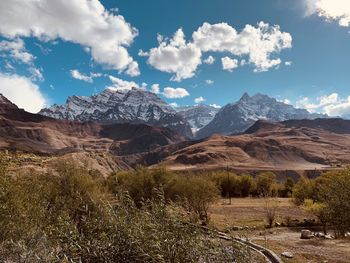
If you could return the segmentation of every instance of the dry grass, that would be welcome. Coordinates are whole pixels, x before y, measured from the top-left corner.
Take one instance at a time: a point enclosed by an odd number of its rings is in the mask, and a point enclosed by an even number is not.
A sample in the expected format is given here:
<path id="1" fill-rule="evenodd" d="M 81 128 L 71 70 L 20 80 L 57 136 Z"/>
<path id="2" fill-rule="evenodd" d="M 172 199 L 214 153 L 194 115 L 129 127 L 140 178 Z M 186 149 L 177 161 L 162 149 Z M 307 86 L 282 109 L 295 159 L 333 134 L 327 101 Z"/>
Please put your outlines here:
<path id="1" fill-rule="evenodd" d="M 294 254 L 294 259 L 283 259 L 284 262 L 297 263 L 305 263 L 303 262 L 314 263 L 324 262 L 333 263 L 341 263 L 350 262 L 350 240 L 300 240 L 300 229 L 280 228 L 274 228 L 270 230 L 262 230 L 266 224 L 265 200 L 254 198 L 233 198 L 230 206 L 228 199 L 221 199 L 211 206 L 210 211 L 211 224 L 221 230 L 230 230 L 234 226 L 249 226 L 248 230 L 233 232 L 233 234 L 247 237 L 255 242 L 272 250 L 279 255 L 283 252 L 288 251 Z M 281 222 L 287 218 L 303 220 L 305 218 L 311 218 L 311 216 L 298 207 L 293 204 L 290 199 L 284 198 L 278 198 L 277 222 Z M 254 230 L 254 225 L 258 230 Z"/>
<path id="2" fill-rule="evenodd" d="M 212 224 L 222 230 L 235 226 L 262 227 L 266 224 L 266 200 L 262 198 L 233 198 L 230 206 L 228 199 L 221 199 L 211 206 L 210 211 L 211 220 Z M 285 221 L 287 218 L 303 220 L 305 218 L 310 218 L 311 216 L 298 207 L 293 204 L 289 198 L 277 198 L 278 206 L 276 214 L 277 222 Z"/>

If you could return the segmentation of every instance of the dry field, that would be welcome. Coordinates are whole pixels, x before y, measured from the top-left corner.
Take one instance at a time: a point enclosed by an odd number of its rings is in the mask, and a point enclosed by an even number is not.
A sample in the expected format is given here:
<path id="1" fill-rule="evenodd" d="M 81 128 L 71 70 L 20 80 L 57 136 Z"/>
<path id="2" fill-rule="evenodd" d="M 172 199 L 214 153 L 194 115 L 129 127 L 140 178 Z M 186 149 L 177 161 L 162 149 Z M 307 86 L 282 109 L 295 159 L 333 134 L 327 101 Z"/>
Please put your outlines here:
<path id="1" fill-rule="evenodd" d="M 266 200 L 254 198 L 233 198 L 230 206 L 228 199 L 221 199 L 211 206 L 210 213 L 211 224 L 222 231 L 232 231 L 231 234 L 234 235 L 246 237 L 259 244 L 265 246 L 280 255 L 283 251 L 293 252 L 294 259 L 283 259 L 284 262 L 301 263 L 308 262 L 313 263 L 326 262 L 331 263 L 350 262 L 350 240 L 325 240 L 321 239 L 307 240 L 300 239 L 300 232 L 301 228 L 293 228 L 281 227 L 265 230 L 266 220 Z M 280 223 L 285 222 L 286 218 L 293 219 L 304 220 L 305 218 L 312 219 L 312 216 L 306 213 L 301 209 L 293 204 L 290 199 L 282 198 L 278 198 L 276 213 L 276 221 Z M 233 231 L 234 227 L 243 227 L 243 230 Z"/>

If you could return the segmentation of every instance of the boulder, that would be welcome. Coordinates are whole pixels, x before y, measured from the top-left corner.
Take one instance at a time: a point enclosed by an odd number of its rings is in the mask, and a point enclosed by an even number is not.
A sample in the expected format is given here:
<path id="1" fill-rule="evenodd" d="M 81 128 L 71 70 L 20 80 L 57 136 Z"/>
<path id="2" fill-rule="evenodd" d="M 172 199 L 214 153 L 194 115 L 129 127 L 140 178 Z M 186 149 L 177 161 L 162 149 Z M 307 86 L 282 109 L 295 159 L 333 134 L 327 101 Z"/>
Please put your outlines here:
<path id="1" fill-rule="evenodd" d="M 325 238 L 325 234 L 320 232 L 319 232 L 314 235 L 318 238 Z"/>
<path id="2" fill-rule="evenodd" d="M 282 256 L 286 258 L 293 258 L 293 254 L 290 252 L 284 252 L 280 254 L 282 255 Z"/>
<path id="3" fill-rule="evenodd" d="M 314 237 L 314 234 L 309 230 L 301 230 L 301 239 L 310 239 Z"/>

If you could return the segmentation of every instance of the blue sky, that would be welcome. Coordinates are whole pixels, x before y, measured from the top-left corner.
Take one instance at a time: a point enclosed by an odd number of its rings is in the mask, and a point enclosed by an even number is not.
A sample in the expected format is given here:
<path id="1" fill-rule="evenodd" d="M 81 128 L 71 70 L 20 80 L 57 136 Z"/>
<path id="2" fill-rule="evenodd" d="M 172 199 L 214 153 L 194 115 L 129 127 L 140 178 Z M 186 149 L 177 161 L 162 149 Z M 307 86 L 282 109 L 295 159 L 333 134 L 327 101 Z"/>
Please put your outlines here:
<path id="1" fill-rule="evenodd" d="M 69 95 L 90 95 L 101 91 L 109 86 L 116 88 L 129 87 L 133 82 L 150 90 L 153 84 L 159 84 L 159 95 L 168 102 L 180 105 L 191 105 L 203 98 L 207 104 L 223 105 L 238 100 L 243 93 L 263 93 L 297 106 L 338 116 L 350 116 L 350 73 L 350 37 L 349 30 L 350 4 L 340 0 L 235 0 L 203 0 L 199 1 L 179 0 L 175 1 L 153 0 L 144 1 L 134 0 L 88 0 L 58 1 L 54 5 L 47 0 L 41 0 L 43 9 L 32 1 L 14 0 L 0 2 L 0 91 L 28 110 L 35 111 L 44 105 L 55 103 L 62 104 Z M 219 29 L 226 33 L 233 29 L 240 39 L 224 42 L 231 37 L 228 33 L 220 43 L 208 35 Z M 208 48 L 201 46 L 193 39 L 192 34 L 203 29 L 203 22 L 208 24 L 207 36 L 201 31 Z M 257 32 L 271 37 L 266 43 L 255 43 Z M 169 48 L 170 42 L 176 31 L 178 39 L 175 45 Z M 191 53 L 175 59 L 180 49 Z M 211 64 L 203 63 L 211 55 L 216 61 Z M 114 48 L 123 47 L 127 53 L 115 52 Z M 225 70 L 222 60 L 226 56 L 228 63 Z M 42 22 L 35 22 L 37 17 L 44 17 Z M 157 40 L 158 35 L 164 36 L 162 41 Z M 246 30 L 249 24 L 253 31 Z M 140 49 L 145 55 L 140 57 Z M 107 22 L 108 29 L 103 28 Z M 258 25 L 263 20 L 263 25 Z M 163 91 L 168 87 L 168 92 Z"/>

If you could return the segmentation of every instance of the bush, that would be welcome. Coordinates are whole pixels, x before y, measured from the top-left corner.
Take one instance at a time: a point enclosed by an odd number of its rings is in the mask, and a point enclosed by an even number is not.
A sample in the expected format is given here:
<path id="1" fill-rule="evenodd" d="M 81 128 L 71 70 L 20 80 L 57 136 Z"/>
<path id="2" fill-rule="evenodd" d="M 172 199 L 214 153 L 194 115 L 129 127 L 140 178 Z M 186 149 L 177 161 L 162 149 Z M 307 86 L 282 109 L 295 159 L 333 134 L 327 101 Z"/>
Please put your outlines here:
<path id="1" fill-rule="evenodd" d="M 337 171 L 332 171 L 327 173 L 323 175 L 317 179 L 318 189 L 318 194 L 317 199 L 324 205 L 331 224 L 332 224 L 335 229 L 336 236 L 344 236 L 346 232 L 350 230 L 350 171 L 348 168 L 347 170 Z"/>
<path id="2" fill-rule="evenodd" d="M 293 191 L 293 195 L 292 193 L 293 200 L 296 205 L 302 205 L 306 199 L 310 199 L 314 200 L 315 198 L 315 182 L 307 178 L 301 178 L 294 186 Z"/>
<path id="3" fill-rule="evenodd" d="M 276 181 L 276 176 L 274 173 L 270 172 L 265 172 L 260 174 L 256 177 L 257 189 L 257 194 L 260 196 L 266 197 L 267 196 L 271 196 L 272 194 L 273 185 Z"/>
<path id="4" fill-rule="evenodd" d="M 153 188 L 148 199 L 138 199 L 138 206 L 131 196 L 120 188 L 112 193 L 107 186 L 116 185 L 115 177 L 107 182 L 84 169 L 68 162 L 57 164 L 55 174 L 37 174 L 29 171 L 28 174 L 15 177 L 11 177 L 6 174 L 0 178 L 0 262 L 7 262 L 194 262 L 248 262 L 246 251 L 233 244 L 222 244 L 193 224 L 190 217 L 176 205 L 167 202 L 163 192 Z M 213 182 L 196 177 L 192 177 L 175 182 L 177 193 L 185 198 L 192 210 L 206 211 L 208 201 L 215 197 L 207 189 L 214 192 L 215 187 Z M 152 181 L 145 177 L 136 185 L 168 185 L 171 180 L 163 181 L 164 178 L 159 171 L 152 174 Z M 182 184 L 186 181 L 196 190 L 191 193 L 190 188 Z M 123 175 L 121 180 L 129 180 L 128 176 Z"/>
<path id="5" fill-rule="evenodd" d="M 171 182 L 170 181 L 171 187 L 167 187 L 171 193 L 172 200 L 180 202 L 180 204 L 190 212 L 194 213 L 197 219 L 199 219 L 203 224 L 207 224 L 209 219 L 208 214 L 209 205 L 218 197 L 219 193 L 217 188 L 214 183 L 207 179 L 199 176 L 195 176 L 183 177 L 179 176 Z"/>
<path id="6" fill-rule="evenodd" d="M 246 197 L 252 194 L 256 191 L 257 186 L 255 180 L 254 182 L 254 178 L 251 175 L 245 174 L 240 177 L 240 189 L 241 195 L 242 197 Z"/>

